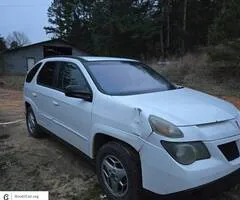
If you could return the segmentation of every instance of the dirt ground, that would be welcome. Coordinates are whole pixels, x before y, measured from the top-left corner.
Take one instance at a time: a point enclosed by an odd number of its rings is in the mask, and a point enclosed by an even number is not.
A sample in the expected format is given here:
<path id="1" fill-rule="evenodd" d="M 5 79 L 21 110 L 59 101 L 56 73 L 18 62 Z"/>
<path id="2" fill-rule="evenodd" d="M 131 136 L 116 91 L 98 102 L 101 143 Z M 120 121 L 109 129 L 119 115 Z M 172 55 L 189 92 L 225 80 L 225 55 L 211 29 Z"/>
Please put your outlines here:
<path id="1" fill-rule="evenodd" d="M 41 139 L 36 139 L 29 137 L 26 129 L 24 117 L 24 109 L 22 92 L 13 90 L 0 89 L 0 122 L 7 122 L 22 119 L 23 121 L 15 125 L 7 126 L 6 127 L 0 126 L 0 191 L 11 190 L 45 191 L 49 191 L 51 200 L 60 200 L 64 199 L 71 200 L 104 199 L 99 188 L 94 170 L 94 165 L 84 156 L 80 153 L 70 148 L 52 136 L 47 136 Z M 240 188 L 239 186 L 226 193 L 221 194 L 217 197 L 213 198 L 222 200 L 226 199 L 233 200 L 240 199 Z M 240 108 L 240 99 L 232 97 L 223 97 L 232 102 Z"/>
<path id="2" fill-rule="evenodd" d="M 0 122 L 13 121 L 19 119 L 23 119 L 24 117 L 24 111 L 23 100 L 23 96 L 21 91 L 13 90 L 0 89 Z"/>
<path id="3" fill-rule="evenodd" d="M 62 199 L 77 199 L 81 200 L 86 199 L 90 199 L 91 196 L 99 198 L 100 192 L 97 182 L 93 164 L 79 152 L 75 151 L 61 142 L 53 136 L 47 136 L 41 139 L 35 139 L 28 136 L 24 118 L 24 109 L 22 97 L 22 93 L 18 91 L 0 89 L 0 123 L 23 119 L 23 121 L 15 125 L 5 126 L 7 127 L 0 126 L 0 191 L 13 190 L 44 191 L 49 191 L 51 199 L 61 200 Z M 93 196 L 97 191 L 97 195 Z"/>

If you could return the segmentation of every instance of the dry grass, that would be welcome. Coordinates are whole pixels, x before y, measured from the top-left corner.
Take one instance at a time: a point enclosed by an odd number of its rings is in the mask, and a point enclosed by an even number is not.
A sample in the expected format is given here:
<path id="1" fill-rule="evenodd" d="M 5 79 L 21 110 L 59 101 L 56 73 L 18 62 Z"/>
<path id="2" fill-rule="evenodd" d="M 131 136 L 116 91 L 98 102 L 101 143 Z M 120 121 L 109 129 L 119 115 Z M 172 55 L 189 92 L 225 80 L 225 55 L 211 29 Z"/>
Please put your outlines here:
<path id="1" fill-rule="evenodd" d="M 212 94 L 218 96 L 235 96 L 240 97 L 240 82 L 238 77 L 231 76 L 227 75 L 225 71 L 221 71 L 223 68 L 219 68 L 217 64 L 210 61 L 207 54 L 197 53 L 199 54 L 188 54 L 182 58 L 178 60 L 167 65 L 160 65 L 155 62 L 150 64 L 150 66 L 165 76 L 171 81 L 177 84 L 192 88 Z"/>
<path id="2" fill-rule="evenodd" d="M 0 87 L 3 88 L 18 90 L 22 90 L 23 88 L 25 77 L 26 76 L 17 76 L 3 75 L 5 76 L 0 76 Z"/>

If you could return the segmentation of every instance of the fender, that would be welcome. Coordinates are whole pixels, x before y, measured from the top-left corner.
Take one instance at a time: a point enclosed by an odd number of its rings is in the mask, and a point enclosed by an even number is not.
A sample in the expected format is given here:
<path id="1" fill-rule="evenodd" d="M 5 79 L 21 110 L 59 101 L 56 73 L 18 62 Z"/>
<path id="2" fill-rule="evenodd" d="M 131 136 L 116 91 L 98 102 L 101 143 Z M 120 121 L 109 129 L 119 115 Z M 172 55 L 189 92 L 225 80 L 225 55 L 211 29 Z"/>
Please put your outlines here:
<path id="1" fill-rule="evenodd" d="M 26 103 L 30 104 L 36 118 L 37 122 L 39 122 L 39 114 L 38 109 L 35 103 L 33 102 L 35 101 L 33 101 L 29 98 L 25 96 L 24 99 Z"/>
<path id="2" fill-rule="evenodd" d="M 141 149 L 144 143 L 144 141 L 140 136 L 117 129 L 106 125 L 100 124 L 94 124 L 92 128 L 90 139 L 89 141 L 93 141 L 89 143 L 89 152 L 90 152 L 89 156 L 92 158 L 94 158 L 94 140 L 96 135 L 100 133 L 105 135 L 110 136 L 126 143 L 133 147 L 138 153 Z"/>

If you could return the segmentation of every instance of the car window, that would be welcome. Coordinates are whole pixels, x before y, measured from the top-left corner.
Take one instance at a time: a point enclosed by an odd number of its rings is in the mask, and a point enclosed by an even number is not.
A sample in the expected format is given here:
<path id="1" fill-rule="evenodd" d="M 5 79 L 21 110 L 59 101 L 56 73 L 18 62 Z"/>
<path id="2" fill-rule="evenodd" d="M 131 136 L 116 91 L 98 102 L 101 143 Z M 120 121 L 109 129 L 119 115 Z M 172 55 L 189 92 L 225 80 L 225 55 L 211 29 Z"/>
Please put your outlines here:
<path id="1" fill-rule="evenodd" d="M 82 73 L 81 73 L 79 68 L 75 64 L 67 62 L 62 62 L 59 67 L 59 71 L 57 84 L 57 88 L 61 90 L 65 91 L 66 87 L 70 86 L 79 86 L 84 90 L 88 89 L 88 85 Z"/>
<path id="2" fill-rule="evenodd" d="M 92 62 L 86 62 L 85 65 L 98 88 L 98 89 L 107 94 L 114 95 L 129 95 L 147 93 L 152 92 L 156 92 L 169 90 L 176 89 L 174 85 L 167 80 L 149 67 L 143 64 L 138 62 L 126 61 L 94 61 Z"/>
<path id="3" fill-rule="evenodd" d="M 33 67 L 28 73 L 26 78 L 26 82 L 29 83 L 31 82 L 38 70 L 42 64 L 43 63 L 39 63 Z"/>
<path id="4" fill-rule="evenodd" d="M 57 68 L 57 62 L 47 62 L 42 68 L 40 72 L 39 73 L 37 81 L 38 84 L 43 85 L 49 87 L 54 87 L 54 79 L 55 71 Z"/>

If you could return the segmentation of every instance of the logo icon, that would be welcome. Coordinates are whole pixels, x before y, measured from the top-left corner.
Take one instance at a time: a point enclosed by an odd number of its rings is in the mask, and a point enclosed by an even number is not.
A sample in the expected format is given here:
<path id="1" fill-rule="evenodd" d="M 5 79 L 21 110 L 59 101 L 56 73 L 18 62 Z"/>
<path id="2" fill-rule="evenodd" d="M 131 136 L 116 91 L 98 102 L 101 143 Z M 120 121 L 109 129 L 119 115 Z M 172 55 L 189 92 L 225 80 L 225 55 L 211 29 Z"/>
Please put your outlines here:
<path id="1" fill-rule="evenodd" d="M 9 200 L 9 194 L 5 194 L 3 197 L 4 200 Z"/>

